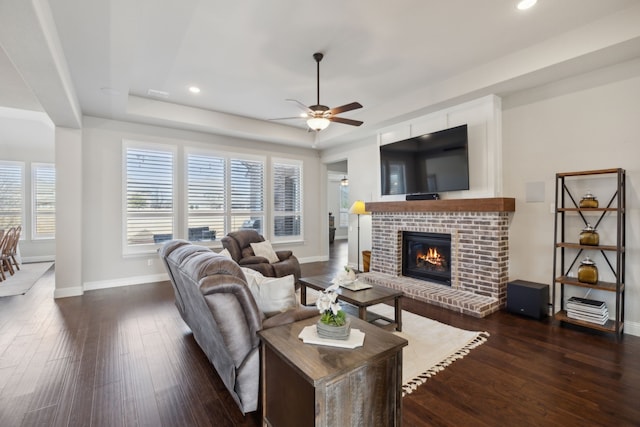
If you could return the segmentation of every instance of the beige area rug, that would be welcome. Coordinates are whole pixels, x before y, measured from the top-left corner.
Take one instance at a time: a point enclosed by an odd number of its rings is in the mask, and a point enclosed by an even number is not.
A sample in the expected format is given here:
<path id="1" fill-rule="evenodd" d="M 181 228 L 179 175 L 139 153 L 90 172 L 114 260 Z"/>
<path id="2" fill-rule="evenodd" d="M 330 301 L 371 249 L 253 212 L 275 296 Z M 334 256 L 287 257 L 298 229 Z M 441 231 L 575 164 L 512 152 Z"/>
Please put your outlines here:
<path id="1" fill-rule="evenodd" d="M 486 342 L 489 336 L 488 332 L 469 331 L 461 329 L 403 310 L 402 315 L 402 332 L 392 332 L 406 339 L 409 344 L 403 348 L 403 396 L 411 393 L 433 376 L 453 363 L 469 354 L 471 350 Z M 379 304 L 368 308 L 368 310 L 392 319 L 394 315 L 394 307 L 384 304 Z M 318 292 L 307 288 L 307 304 L 313 304 L 317 298 Z"/>
<path id="2" fill-rule="evenodd" d="M 37 281 L 53 264 L 53 262 L 42 262 L 38 263 L 21 264 L 19 271 L 16 270 L 14 275 L 10 275 L 5 270 L 5 274 L 7 278 L 5 281 L 0 281 L 0 297 L 12 296 L 25 294 Z"/>
<path id="3" fill-rule="evenodd" d="M 411 393 L 428 380 L 432 376 L 443 370 L 454 362 L 468 355 L 471 350 L 486 342 L 489 336 L 489 332 L 468 331 L 454 327 L 402 310 L 402 332 L 393 333 L 408 340 L 409 344 L 403 350 L 403 396 Z M 391 306 L 380 304 L 370 308 L 368 310 L 389 318 L 394 318 L 394 310 Z"/>

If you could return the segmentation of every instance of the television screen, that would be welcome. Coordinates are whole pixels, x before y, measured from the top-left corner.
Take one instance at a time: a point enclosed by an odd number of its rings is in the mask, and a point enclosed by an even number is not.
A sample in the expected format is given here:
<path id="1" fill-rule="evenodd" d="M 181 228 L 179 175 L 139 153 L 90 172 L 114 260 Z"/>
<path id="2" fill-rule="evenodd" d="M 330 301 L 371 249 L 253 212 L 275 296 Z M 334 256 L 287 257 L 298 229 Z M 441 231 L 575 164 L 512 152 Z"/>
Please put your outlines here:
<path id="1" fill-rule="evenodd" d="M 450 191 L 469 190 L 468 145 L 467 125 L 462 125 L 457 127 L 422 135 L 380 146 L 381 190 L 381 195 L 434 193 Z"/>

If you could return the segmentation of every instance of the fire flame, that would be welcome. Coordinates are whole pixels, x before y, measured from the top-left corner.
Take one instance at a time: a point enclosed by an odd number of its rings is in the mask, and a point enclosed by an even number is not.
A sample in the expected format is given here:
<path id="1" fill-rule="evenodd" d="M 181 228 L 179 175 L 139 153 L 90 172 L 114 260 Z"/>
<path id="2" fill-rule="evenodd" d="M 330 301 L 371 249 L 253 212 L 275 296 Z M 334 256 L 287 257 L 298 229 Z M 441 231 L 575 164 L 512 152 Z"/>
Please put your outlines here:
<path id="1" fill-rule="evenodd" d="M 416 259 L 420 261 L 425 261 L 433 265 L 438 266 L 443 266 L 444 258 L 437 250 L 437 248 L 429 248 L 426 254 L 419 254 Z"/>

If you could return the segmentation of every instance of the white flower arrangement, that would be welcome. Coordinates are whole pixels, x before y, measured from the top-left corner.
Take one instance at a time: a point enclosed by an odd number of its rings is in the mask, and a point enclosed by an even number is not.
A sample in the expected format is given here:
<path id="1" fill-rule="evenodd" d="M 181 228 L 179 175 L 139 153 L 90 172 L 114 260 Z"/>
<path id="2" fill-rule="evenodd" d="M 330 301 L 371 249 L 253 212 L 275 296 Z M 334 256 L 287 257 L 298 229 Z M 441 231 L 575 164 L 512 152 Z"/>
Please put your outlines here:
<path id="1" fill-rule="evenodd" d="M 335 283 L 328 287 L 318 298 L 316 302 L 317 307 L 321 315 L 321 322 L 328 325 L 339 326 L 343 326 L 346 322 L 346 315 L 337 299 L 338 295 L 336 292 L 339 287 L 339 283 Z"/>

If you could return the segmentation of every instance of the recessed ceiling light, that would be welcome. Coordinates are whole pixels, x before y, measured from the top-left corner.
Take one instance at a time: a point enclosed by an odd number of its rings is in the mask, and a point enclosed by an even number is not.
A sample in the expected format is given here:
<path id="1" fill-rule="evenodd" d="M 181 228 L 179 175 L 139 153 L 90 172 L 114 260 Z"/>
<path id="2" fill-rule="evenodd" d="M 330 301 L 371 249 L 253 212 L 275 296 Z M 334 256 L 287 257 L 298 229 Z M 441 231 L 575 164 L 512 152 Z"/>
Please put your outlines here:
<path id="1" fill-rule="evenodd" d="M 517 4 L 517 8 L 521 10 L 525 10 L 530 8 L 536 4 L 537 2 L 537 0 L 522 0 Z"/>
<path id="2" fill-rule="evenodd" d="M 201 92 L 200 88 L 195 86 L 191 86 L 190 88 L 189 86 L 189 90 L 190 92 L 196 94 Z"/>

